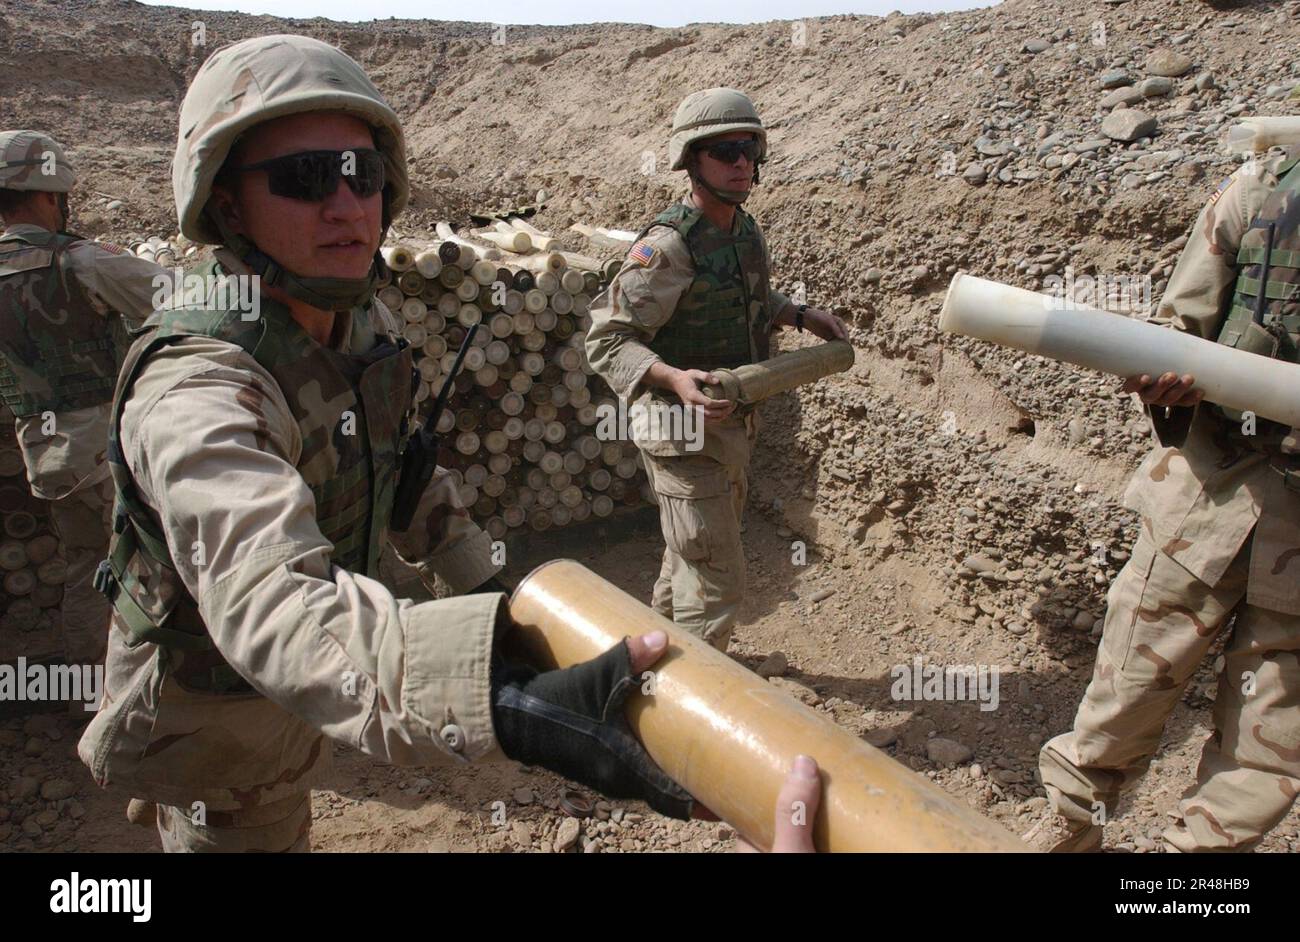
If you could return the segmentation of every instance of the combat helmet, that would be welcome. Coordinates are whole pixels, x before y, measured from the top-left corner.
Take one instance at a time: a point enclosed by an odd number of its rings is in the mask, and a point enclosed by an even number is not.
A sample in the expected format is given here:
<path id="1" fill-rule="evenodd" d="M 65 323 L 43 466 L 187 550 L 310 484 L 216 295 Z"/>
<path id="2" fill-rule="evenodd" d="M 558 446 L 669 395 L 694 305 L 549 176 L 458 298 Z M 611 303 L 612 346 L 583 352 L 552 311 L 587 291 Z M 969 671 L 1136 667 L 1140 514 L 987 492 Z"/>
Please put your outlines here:
<path id="1" fill-rule="evenodd" d="M 691 93 L 681 102 L 675 111 L 669 145 L 669 162 L 671 170 L 689 169 L 688 156 L 693 145 L 706 139 L 736 131 L 748 131 L 754 134 L 759 142 L 761 151 L 755 170 L 754 183 L 758 182 L 757 164 L 766 159 L 768 153 L 767 134 L 756 109 L 750 98 L 742 92 L 731 88 L 717 87 Z M 703 186 L 720 199 L 738 206 L 748 195 L 748 191 L 718 190 L 701 180 Z"/>
<path id="2" fill-rule="evenodd" d="M 48 135 L 31 130 L 0 131 L 0 189 L 69 193 L 76 184 L 75 168 L 58 142 Z"/>
<path id="3" fill-rule="evenodd" d="M 267 284 L 276 286 L 290 295 L 322 309 L 345 310 L 368 299 L 384 266 L 378 253 L 366 279 L 304 277 L 285 270 L 244 237 L 233 233 L 218 215 L 207 210 L 213 183 L 239 136 L 255 126 L 283 116 L 315 111 L 351 114 L 363 120 L 372 127 L 377 148 L 383 156 L 385 175 L 383 225 L 385 230 L 407 205 L 409 193 L 404 137 L 398 117 L 356 61 L 336 47 L 310 37 L 280 33 L 224 45 L 213 52 L 196 74 L 181 106 L 178 140 L 171 171 L 180 232 L 197 243 L 223 244 L 235 252 Z"/>

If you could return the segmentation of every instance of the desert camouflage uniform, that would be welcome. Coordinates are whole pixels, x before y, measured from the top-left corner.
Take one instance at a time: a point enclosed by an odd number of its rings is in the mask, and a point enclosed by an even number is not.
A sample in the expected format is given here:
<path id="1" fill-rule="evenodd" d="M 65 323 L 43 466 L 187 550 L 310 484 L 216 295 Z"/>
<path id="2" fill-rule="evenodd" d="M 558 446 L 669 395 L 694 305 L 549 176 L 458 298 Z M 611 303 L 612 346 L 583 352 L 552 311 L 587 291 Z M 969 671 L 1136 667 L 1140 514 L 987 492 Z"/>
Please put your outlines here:
<path id="1" fill-rule="evenodd" d="M 152 311 L 156 277 L 167 275 L 162 268 L 110 244 L 61 238 L 34 224 L 9 225 L 0 238 L 0 312 L 16 328 L 19 308 L 27 324 L 22 342 L 0 343 L 0 361 L 13 376 L 10 394 L 23 399 L 14 405 L 17 438 L 33 494 L 49 501 L 53 525 L 67 569 L 61 613 L 66 658 L 71 663 L 103 663 L 110 610 L 106 599 L 91 586 L 94 572 L 108 548 L 112 489 L 105 457 L 112 385 L 126 340 L 125 325 L 138 326 Z M 86 348 L 102 343 L 103 349 L 77 355 L 80 371 L 55 380 L 41 372 L 73 332 L 66 326 L 73 317 L 79 320 L 77 335 L 87 337 Z M 97 376 L 104 381 L 98 390 L 86 376 Z M 43 266 L 27 267 L 46 258 Z"/>
<path id="2" fill-rule="evenodd" d="M 120 449 L 139 496 L 160 525 L 184 593 L 193 599 L 221 663 L 214 670 L 209 655 L 146 643 L 130 646 L 128 626 L 115 611 L 103 705 L 80 742 L 80 755 L 100 784 L 125 783 L 133 794 L 159 803 L 158 824 L 166 850 L 306 850 L 310 817 L 309 790 L 330 772 L 332 739 L 394 764 L 446 765 L 499 756 L 489 709 L 489 658 L 502 594 L 483 594 L 417 604 L 396 597 L 380 582 L 332 562 L 338 547 L 321 534 L 317 498 L 299 467 L 309 451 L 326 459 L 314 430 L 305 442 L 304 428 L 274 377 L 241 346 L 219 339 L 191 335 L 157 349 L 142 363 L 121 414 Z M 436 572 L 458 593 L 474 589 L 496 573 L 489 538 L 459 505 L 451 477 L 439 468 L 406 534 L 387 534 L 393 546 L 431 586 Z M 358 358 L 398 331 L 396 320 L 378 301 L 339 315 L 330 349 Z M 314 415 L 329 413 L 334 396 L 308 381 L 290 393 Z M 288 310 L 263 296 L 260 316 L 288 322 Z M 228 272 L 244 271 L 235 257 L 220 249 L 216 256 Z M 240 683 L 215 690 L 227 664 Z M 214 690 L 201 689 L 205 672 L 214 677 Z"/>
<path id="3" fill-rule="evenodd" d="M 1178 806 L 1177 819 L 1163 834 L 1167 850 L 1248 850 L 1289 812 L 1300 784 L 1300 492 L 1286 486 L 1283 472 L 1298 465 L 1282 428 L 1265 447 L 1262 419 L 1257 445 L 1207 402 L 1194 409 L 1152 410 L 1159 444 L 1139 468 L 1126 495 L 1126 505 L 1140 513 L 1141 532 L 1130 559 L 1110 590 L 1104 630 L 1092 678 L 1071 731 L 1046 743 L 1040 758 L 1041 777 L 1057 810 L 1076 826 L 1089 824 L 1097 807 L 1112 813 L 1119 793 L 1142 775 L 1159 743 L 1164 724 L 1211 645 L 1236 612 L 1214 708 L 1214 730 L 1203 749 L 1196 782 Z M 1220 336 L 1242 270 L 1237 254 L 1253 222 L 1278 183 L 1283 157 L 1249 164 L 1224 182 L 1203 210 L 1157 310 L 1157 321 L 1212 341 Z M 1276 268 L 1272 279 L 1294 279 Z"/>
<path id="4" fill-rule="evenodd" d="M 756 411 L 740 407 L 726 419 L 703 425 L 702 448 L 693 452 L 685 441 L 655 435 L 647 422 L 632 422 L 631 434 L 643 456 L 649 482 L 657 497 L 666 547 L 651 603 L 655 610 L 725 651 L 736 621 L 745 586 L 745 562 L 739 527 L 747 492 L 747 468 L 760 423 Z M 655 349 L 672 318 L 691 301 L 709 304 L 711 284 L 697 275 L 690 247 L 677 229 L 655 224 L 641 236 L 642 251 L 632 251 L 606 291 L 593 302 L 586 348 L 592 367 L 632 409 L 650 409 L 654 403 L 678 403 L 675 396 L 641 383 L 648 368 L 661 360 L 679 368 L 724 368 L 768 358 L 767 341 L 774 320 L 791 302 L 767 283 L 771 262 L 764 244 L 762 262 L 745 269 L 748 326 L 743 328 L 750 352 L 739 361 L 710 358 L 705 350 L 685 356 L 694 322 L 679 332 L 674 351 Z M 738 208 L 732 236 L 751 225 L 761 238 L 753 219 Z M 680 218 L 695 207 L 689 197 L 663 215 Z M 702 216 L 694 225 L 708 228 L 711 240 L 726 239 Z"/>

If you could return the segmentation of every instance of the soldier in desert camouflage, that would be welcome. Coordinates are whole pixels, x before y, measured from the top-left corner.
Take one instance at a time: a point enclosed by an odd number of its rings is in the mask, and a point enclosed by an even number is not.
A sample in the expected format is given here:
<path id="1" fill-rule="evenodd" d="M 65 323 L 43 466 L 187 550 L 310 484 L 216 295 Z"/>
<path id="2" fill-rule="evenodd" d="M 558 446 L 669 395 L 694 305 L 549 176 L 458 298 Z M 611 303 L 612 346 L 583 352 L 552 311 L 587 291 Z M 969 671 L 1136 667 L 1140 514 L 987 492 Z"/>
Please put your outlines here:
<path id="1" fill-rule="evenodd" d="M 739 533 L 747 491 L 747 469 L 758 428 L 758 413 L 727 400 L 706 398 L 699 384 L 717 382 L 709 371 L 768 359 L 774 325 L 805 327 L 823 339 L 848 339 L 840 318 L 793 301 L 770 286 L 770 255 L 758 224 L 742 207 L 758 178 L 758 166 L 767 156 L 767 135 L 751 99 L 734 89 L 715 88 L 689 94 L 675 112 L 669 147 L 670 170 L 687 170 L 692 186 L 690 194 L 664 211 L 642 232 L 606 292 L 593 301 L 586 349 L 592 366 L 620 397 L 650 413 L 656 402 L 700 409 L 705 420 L 702 441 L 658 434 L 649 424 L 633 422 L 631 434 L 641 452 L 659 507 L 666 548 L 651 602 L 656 611 L 725 651 L 736 621 L 745 586 L 745 561 Z"/>
<path id="2" fill-rule="evenodd" d="M 16 416 L 16 434 L 33 494 L 50 502 L 50 515 L 67 568 L 61 614 L 66 659 L 73 664 L 102 664 L 108 635 L 109 605 L 91 582 L 108 546 L 112 490 L 106 455 L 110 406 L 118 365 L 126 347 L 125 324 L 139 325 L 152 311 L 156 276 L 166 276 L 162 269 L 111 244 L 88 241 L 67 232 L 70 193 L 77 182 L 74 166 L 59 143 L 39 131 L 0 131 L 0 213 L 6 226 L 0 238 L 0 396 Z"/>
<path id="3" fill-rule="evenodd" d="M 585 665 L 541 674 L 503 658 L 496 643 L 511 625 L 487 537 L 458 505 L 446 472 L 438 471 L 404 533 L 389 528 L 399 455 L 409 434 L 413 407 L 412 356 L 391 313 L 373 298 L 383 232 L 408 201 L 407 161 L 401 123 L 358 64 L 333 46 L 301 36 L 264 36 L 221 47 L 201 66 L 183 102 L 172 176 L 182 234 L 215 247 L 215 260 L 200 272 L 210 286 L 209 301 L 158 312 L 126 356 L 114 400 L 110 456 L 117 497 L 116 534 L 101 584 L 115 602 L 105 701 L 80 743 L 80 754 L 100 784 L 120 783 L 157 805 L 157 826 L 168 851 L 297 851 L 309 849 L 310 789 L 330 771 L 332 739 L 396 764 L 447 765 L 507 757 L 552 769 L 615 796 L 643 798 L 662 811 L 685 817 L 692 800 L 654 766 L 621 722 L 621 704 L 668 642 L 663 632 L 633 638 Z M 418 604 L 396 597 L 372 576 L 386 543 L 430 581 L 435 573 L 463 596 Z M 260 311 L 231 306 L 228 279 L 255 278 Z"/>
<path id="4" fill-rule="evenodd" d="M 1098 849 L 1105 821 L 1121 792 L 1143 774 L 1160 741 L 1165 722 L 1216 639 L 1232 622 L 1214 707 L 1214 731 L 1203 747 L 1196 783 L 1178 804 L 1176 820 L 1163 832 L 1163 849 L 1176 851 L 1249 850 L 1289 812 L 1300 786 L 1300 443 L 1294 430 L 1204 401 L 1193 376 L 1132 377 L 1124 387 L 1148 405 L 1159 444 L 1138 469 L 1125 500 L 1140 515 L 1140 533 L 1130 559 L 1112 587 L 1095 671 L 1071 731 L 1048 742 L 1041 752 L 1040 771 L 1054 810 L 1025 837 L 1054 851 Z M 1202 211 L 1157 311 L 1156 319 L 1176 329 L 1258 354 L 1296 362 L 1300 319 L 1300 161 L 1284 156 L 1251 161 L 1223 182 Z"/>

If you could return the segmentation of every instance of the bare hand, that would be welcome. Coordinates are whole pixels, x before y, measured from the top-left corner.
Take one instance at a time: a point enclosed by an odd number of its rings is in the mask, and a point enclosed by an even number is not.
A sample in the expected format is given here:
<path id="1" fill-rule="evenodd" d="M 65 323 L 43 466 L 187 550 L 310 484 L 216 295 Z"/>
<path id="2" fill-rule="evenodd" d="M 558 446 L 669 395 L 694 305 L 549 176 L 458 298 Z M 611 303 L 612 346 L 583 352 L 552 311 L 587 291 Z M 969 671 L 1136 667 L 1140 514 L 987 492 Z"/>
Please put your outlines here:
<path id="1" fill-rule="evenodd" d="M 627 639 L 632 672 L 636 674 L 647 669 L 662 657 L 668 646 L 668 636 L 663 630 L 658 630 Z"/>
<path id="2" fill-rule="evenodd" d="M 1167 406 L 1192 407 L 1198 404 L 1204 397 L 1204 391 L 1194 388 L 1194 377 L 1190 374 L 1185 374 L 1180 378 L 1176 373 L 1168 372 L 1153 381 L 1151 376 L 1145 374 L 1127 379 L 1122 387 L 1122 391 L 1128 393 L 1137 393 L 1141 401 L 1148 406 Z"/>
<path id="3" fill-rule="evenodd" d="M 837 339 L 847 341 L 849 339 L 846 325 L 840 318 L 823 310 L 809 307 L 804 313 L 804 324 L 811 332 L 825 340 L 833 340 Z"/>
<path id="4" fill-rule="evenodd" d="M 774 840 L 771 853 L 815 853 L 812 832 L 821 797 L 821 780 L 817 764 L 810 756 L 798 755 L 777 798 L 774 822 Z M 737 840 L 737 853 L 757 853 L 758 849 L 738 835 Z"/>
<path id="5" fill-rule="evenodd" d="M 686 406 L 697 406 L 701 408 L 706 422 L 714 422 L 726 418 L 736 409 L 735 401 L 723 399 L 712 399 L 704 395 L 697 384 L 704 383 L 711 385 L 721 385 L 716 375 L 697 369 L 677 370 L 672 381 L 672 389 Z"/>

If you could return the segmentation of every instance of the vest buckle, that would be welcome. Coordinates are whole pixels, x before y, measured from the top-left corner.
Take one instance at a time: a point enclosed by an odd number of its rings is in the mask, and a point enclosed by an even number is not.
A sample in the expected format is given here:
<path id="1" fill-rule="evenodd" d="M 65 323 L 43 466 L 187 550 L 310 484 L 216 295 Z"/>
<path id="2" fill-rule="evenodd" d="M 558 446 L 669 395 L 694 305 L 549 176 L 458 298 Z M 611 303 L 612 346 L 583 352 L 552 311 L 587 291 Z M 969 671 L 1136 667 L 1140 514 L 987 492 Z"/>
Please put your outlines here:
<path id="1" fill-rule="evenodd" d="M 115 599 L 118 589 L 118 582 L 112 571 L 108 558 L 100 561 L 92 580 L 93 588 L 103 594 L 111 601 Z"/>

